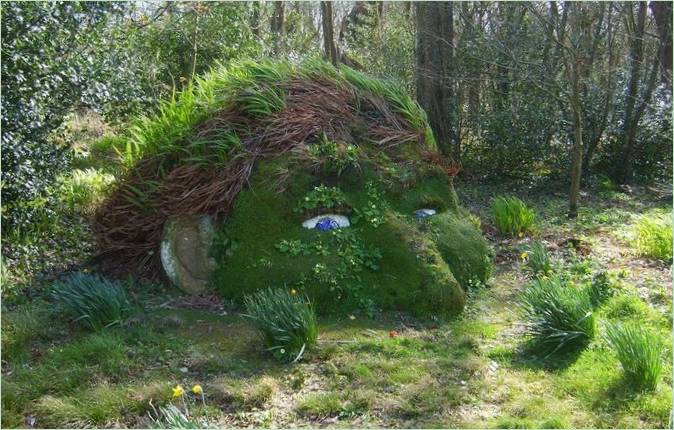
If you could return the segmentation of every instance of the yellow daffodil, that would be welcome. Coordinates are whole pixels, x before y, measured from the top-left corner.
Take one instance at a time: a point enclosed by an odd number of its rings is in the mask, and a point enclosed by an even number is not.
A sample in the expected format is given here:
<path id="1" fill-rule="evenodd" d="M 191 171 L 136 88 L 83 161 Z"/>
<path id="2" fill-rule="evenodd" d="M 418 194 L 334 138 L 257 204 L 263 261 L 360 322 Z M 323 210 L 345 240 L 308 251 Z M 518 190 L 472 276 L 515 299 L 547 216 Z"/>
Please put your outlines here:
<path id="1" fill-rule="evenodd" d="M 178 385 L 171 390 L 173 390 L 173 394 L 172 396 L 173 398 L 177 398 L 183 396 L 184 392 L 184 390 L 182 386 L 180 385 Z"/>
<path id="2" fill-rule="evenodd" d="M 521 260 L 525 261 L 526 260 L 528 259 L 528 253 L 526 252 L 522 252 L 520 255 Z"/>
<path id="3" fill-rule="evenodd" d="M 193 386 L 191 390 L 195 395 L 200 395 L 203 393 L 203 389 L 202 389 L 201 385 L 197 384 Z"/>

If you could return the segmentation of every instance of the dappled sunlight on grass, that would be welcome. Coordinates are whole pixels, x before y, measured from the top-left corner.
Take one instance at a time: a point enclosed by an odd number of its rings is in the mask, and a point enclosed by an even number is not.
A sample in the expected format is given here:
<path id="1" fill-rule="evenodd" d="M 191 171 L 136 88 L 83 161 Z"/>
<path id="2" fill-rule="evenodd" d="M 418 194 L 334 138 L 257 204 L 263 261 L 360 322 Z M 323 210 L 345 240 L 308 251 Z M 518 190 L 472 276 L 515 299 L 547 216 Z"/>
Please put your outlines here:
<path id="1" fill-rule="evenodd" d="M 318 345 L 294 364 L 279 363 L 265 348 L 251 324 L 229 303 L 198 309 L 174 291 L 158 286 L 129 286 L 130 295 L 145 305 L 144 311 L 125 321 L 123 326 L 90 333 L 57 312 L 48 301 L 34 300 L 27 305 L 3 308 L 2 426 L 23 426 L 29 417 L 38 426 L 115 426 L 146 427 L 155 425 L 155 408 L 173 406 L 181 411 L 181 402 L 171 398 L 175 385 L 203 387 L 205 403 L 190 401 L 190 421 L 229 427 L 256 426 L 554 428 L 583 427 L 666 427 L 672 400 L 672 364 L 665 360 L 660 381 L 653 392 L 639 391 L 626 381 L 619 361 L 603 337 L 605 322 L 635 322 L 649 329 L 664 342 L 665 356 L 672 356 L 670 271 L 660 263 L 643 264 L 614 233 L 628 229 L 641 213 L 656 213 L 671 210 L 631 196 L 614 209 L 593 205 L 582 211 L 577 222 L 559 216 L 565 208 L 565 199 L 530 200 L 544 223 L 537 238 L 551 257 L 553 271 L 579 289 L 588 288 L 597 279 L 605 281 L 602 298 L 593 303 L 598 332 L 592 341 L 570 354 L 539 358 L 530 353 L 519 310 L 520 294 L 537 274 L 520 257 L 531 245 L 530 239 L 493 240 L 501 259 L 488 285 L 471 290 L 464 313 L 451 319 L 414 318 L 404 313 L 388 312 L 371 319 L 359 314 L 339 313 L 319 318 Z M 576 252 L 570 244 L 556 245 L 570 236 L 583 238 L 584 253 Z"/>

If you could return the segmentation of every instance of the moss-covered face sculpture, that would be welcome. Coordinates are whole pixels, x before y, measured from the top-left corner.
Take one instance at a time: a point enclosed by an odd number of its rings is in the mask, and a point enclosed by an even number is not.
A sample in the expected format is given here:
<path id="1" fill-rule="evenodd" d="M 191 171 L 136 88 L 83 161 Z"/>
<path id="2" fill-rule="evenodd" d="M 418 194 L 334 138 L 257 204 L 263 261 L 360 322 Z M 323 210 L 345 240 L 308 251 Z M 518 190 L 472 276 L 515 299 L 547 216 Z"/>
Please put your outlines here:
<path id="1" fill-rule="evenodd" d="M 401 90 L 346 68 L 338 70 L 321 62 L 294 68 L 286 64 L 248 63 L 214 73 L 181 99 L 216 100 L 218 95 L 227 95 L 217 108 L 201 109 L 182 124 L 173 124 L 186 131 L 170 138 L 171 151 L 153 141 L 167 134 L 168 120 L 159 134 L 158 120 L 144 122 L 134 139 L 143 141 L 126 179 L 96 219 L 101 245 L 113 261 L 125 261 L 136 270 L 156 269 L 162 228 L 178 217 L 210 215 L 215 221 L 215 237 L 208 253 L 209 287 L 234 300 L 263 287 L 282 286 L 298 294 L 307 294 L 321 311 L 396 309 L 422 314 L 451 314 L 462 310 L 467 289 L 488 279 L 491 266 L 488 246 L 466 211 L 459 207 L 451 181 L 452 169 L 436 151 L 423 111 Z M 199 163 L 188 147 L 197 144 Z"/>

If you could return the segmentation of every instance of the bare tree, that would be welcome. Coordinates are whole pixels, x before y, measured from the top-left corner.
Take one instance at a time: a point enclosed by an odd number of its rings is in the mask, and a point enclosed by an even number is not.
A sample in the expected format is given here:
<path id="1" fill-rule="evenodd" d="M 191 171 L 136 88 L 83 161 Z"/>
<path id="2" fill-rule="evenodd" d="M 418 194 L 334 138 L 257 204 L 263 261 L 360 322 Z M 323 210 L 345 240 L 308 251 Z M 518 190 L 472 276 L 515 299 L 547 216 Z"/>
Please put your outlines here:
<path id="1" fill-rule="evenodd" d="M 427 112 L 430 124 L 437 142 L 438 146 L 442 153 L 448 156 L 453 153 L 452 139 L 453 133 L 451 125 L 453 114 L 451 110 L 452 102 L 452 82 L 453 40 L 454 36 L 453 19 L 453 2 L 416 2 L 416 84 L 417 98 L 420 104 Z"/>
<path id="2" fill-rule="evenodd" d="M 672 2 L 666 1 L 651 1 L 649 6 L 653 14 L 661 41 L 659 53 L 659 59 L 662 70 L 662 80 L 671 87 L 672 83 L 672 19 L 673 15 L 672 10 Z"/>
<path id="3" fill-rule="evenodd" d="M 271 17 L 270 28 L 273 39 L 273 51 L 274 55 L 278 55 L 281 50 L 281 46 L 284 33 L 284 1 L 273 1 L 274 5 L 273 12 Z"/>
<path id="4" fill-rule="evenodd" d="M 323 32 L 325 57 L 333 64 L 336 65 L 338 61 L 338 55 L 336 46 L 334 40 L 333 13 L 332 2 L 328 1 L 320 1 L 321 11 L 321 16 Z"/>
<path id="5" fill-rule="evenodd" d="M 648 77 L 641 75 L 644 64 L 644 46 L 647 2 L 638 2 L 637 7 L 637 15 L 635 21 L 633 5 L 628 3 L 625 8 L 625 15 L 626 26 L 630 40 L 630 71 L 621 138 L 622 144 L 621 158 L 616 166 L 614 178 L 619 183 L 626 183 L 632 179 L 633 171 L 633 157 L 635 149 L 635 143 L 638 124 L 648 103 L 656 85 L 659 58 L 656 52 L 654 56 Z M 644 87 L 642 92 L 638 91 L 640 86 Z"/>

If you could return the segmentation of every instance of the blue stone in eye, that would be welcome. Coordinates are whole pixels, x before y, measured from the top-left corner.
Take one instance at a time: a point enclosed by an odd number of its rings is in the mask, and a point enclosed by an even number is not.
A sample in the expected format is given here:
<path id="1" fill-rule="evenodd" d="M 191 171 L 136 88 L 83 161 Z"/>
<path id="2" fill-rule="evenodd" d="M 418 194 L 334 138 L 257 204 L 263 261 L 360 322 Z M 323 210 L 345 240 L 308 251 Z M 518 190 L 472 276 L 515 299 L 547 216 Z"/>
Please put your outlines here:
<path id="1" fill-rule="evenodd" d="M 436 214 L 436 210 L 424 208 L 425 209 L 419 209 L 414 212 L 415 218 L 420 219 L 422 219 Z"/>
<path id="2" fill-rule="evenodd" d="M 326 231 L 339 228 L 340 227 L 338 223 L 333 219 L 328 217 L 323 217 L 325 218 L 322 218 L 316 223 L 314 228 L 319 230 L 320 231 Z"/>

